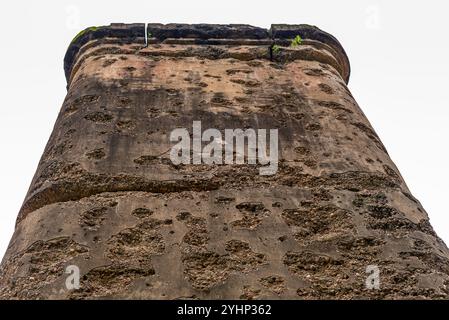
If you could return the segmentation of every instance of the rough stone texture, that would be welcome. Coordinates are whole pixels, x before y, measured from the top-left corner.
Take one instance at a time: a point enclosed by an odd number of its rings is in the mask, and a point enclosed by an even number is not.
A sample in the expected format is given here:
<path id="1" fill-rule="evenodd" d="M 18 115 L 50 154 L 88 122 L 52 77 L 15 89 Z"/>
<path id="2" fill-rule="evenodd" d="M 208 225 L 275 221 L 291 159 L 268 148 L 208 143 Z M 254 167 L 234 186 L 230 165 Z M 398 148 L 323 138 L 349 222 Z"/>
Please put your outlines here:
<path id="1" fill-rule="evenodd" d="M 144 47 L 144 24 L 115 24 L 108 27 L 92 28 L 82 33 L 71 43 L 65 59 L 68 93 L 17 220 L 16 230 L 0 268 L 0 298 L 21 299 L 78 298 L 220 299 L 227 298 L 256 299 L 449 298 L 449 251 L 434 232 L 420 203 L 412 196 L 381 142 L 348 90 L 349 63 L 342 47 L 334 37 L 314 27 L 305 25 L 275 25 L 269 30 L 241 25 L 171 25 L 149 24 L 148 46 Z M 256 165 L 173 165 L 168 157 L 170 132 L 177 127 L 191 128 L 192 120 L 201 120 L 204 128 L 279 128 L 280 171 L 274 176 L 260 176 Z M 65 267 L 76 264 L 81 269 L 81 289 L 69 291 L 65 286 Z M 365 289 L 367 265 L 379 265 L 382 285 L 378 291 Z M 292 48 L 287 45 L 298 33 L 304 40 L 302 45 Z M 280 50 L 272 51 L 272 44 L 280 45 Z"/>

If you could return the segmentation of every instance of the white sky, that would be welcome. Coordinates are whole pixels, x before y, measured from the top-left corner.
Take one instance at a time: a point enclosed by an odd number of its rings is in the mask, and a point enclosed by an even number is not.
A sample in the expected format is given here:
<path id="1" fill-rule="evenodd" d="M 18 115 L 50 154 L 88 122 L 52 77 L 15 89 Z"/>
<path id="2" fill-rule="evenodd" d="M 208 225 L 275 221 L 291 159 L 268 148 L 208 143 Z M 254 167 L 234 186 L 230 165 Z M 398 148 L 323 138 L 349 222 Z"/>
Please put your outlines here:
<path id="1" fill-rule="evenodd" d="M 2 1 L 0 5 L 0 151 L 0 195 L 1 203 L 0 226 L 0 258 L 5 251 L 14 229 L 15 220 L 66 93 L 63 69 L 63 58 L 67 47 L 74 35 L 86 27 L 117 22 L 244 23 L 268 28 L 271 23 L 312 24 L 336 36 L 343 45 L 350 59 L 352 70 L 349 88 L 382 140 L 414 195 L 420 200 L 430 217 L 431 223 L 441 237 L 449 244 L 449 221 L 445 196 L 449 196 L 447 163 L 449 128 L 449 87 L 449 41 L 447 37 L 449 2 L 445 1 L 382 1 L 378 0 L 328 1 L 319 0 L 299 1 L 251 1 L 237 0 L 215 1 L 173 1 L 167 0 L 147 1 L 65 1 L 32 1 L 16 0 L 12 2 Z"/>

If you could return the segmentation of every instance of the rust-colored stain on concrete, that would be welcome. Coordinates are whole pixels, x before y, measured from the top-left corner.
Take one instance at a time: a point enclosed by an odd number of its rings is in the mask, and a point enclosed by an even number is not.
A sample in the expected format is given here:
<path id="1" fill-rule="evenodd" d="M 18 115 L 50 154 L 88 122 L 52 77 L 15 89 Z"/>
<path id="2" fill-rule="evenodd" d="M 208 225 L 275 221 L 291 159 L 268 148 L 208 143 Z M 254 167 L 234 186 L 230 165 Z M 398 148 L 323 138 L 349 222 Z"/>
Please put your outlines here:
<path id="1" fill-rule="evenodd" d="M 196 299 L 346 299 L 449 298 L 449 251 L 433 230 L 424 209 L 411 194 L 383 145 L 347 88 L 350 70 L 345 52 L 336 39 L 315 27 L 304 25 L 275 25 L 269 30 L 243 25 L 172 25 L 148 24 L 148 46 L 144 46 L 144 24 L 114 25 L 85 31 L 70 44 L 65 60 L 68 92 L 55 126 L 17 219 L 16 229 L 0 268 L 0 299 L 87 299 L 91 298 Z M 256 165 L 174 165 L 169 159 L 170 133 L 174 128 L 192 128 L 192 121 L 199 121 L 209 129 L 262 128 L 279 129 L 279 167 L 276 175 L 260 176 Z M 79 290 L 66 289 L 66 268 L 71 265 L 78 266 L 81 274 Z M 380 289 L 368 289 L 366 267 L 376 265 L 380 271 Z M 304 39 L 300 45 L 291 48 L 290 42 L 298 34 Z"/>

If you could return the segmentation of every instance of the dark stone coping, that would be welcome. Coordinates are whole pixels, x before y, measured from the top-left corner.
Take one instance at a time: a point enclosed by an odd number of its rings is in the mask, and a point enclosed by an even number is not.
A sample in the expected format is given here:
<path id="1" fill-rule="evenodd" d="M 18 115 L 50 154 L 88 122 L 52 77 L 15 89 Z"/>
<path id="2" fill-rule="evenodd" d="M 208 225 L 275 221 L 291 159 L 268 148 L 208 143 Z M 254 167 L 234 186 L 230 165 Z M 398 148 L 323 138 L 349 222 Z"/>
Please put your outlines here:
<path id="1" fill-rule="evenodd" d="M 163 42 L 167 39 L 195 39 L 194 43 L 201 44 L 225 44 L 234 41 L 236 45 L 243 44 L 266 45 L 270 43 L 280 43 L 284 40 L 290 40 L 299 35 L 304 39 L 319 41 L 331 47 L 338 56 L 335 57 L 342 66 L 344 80 L 348 83 L 350 72 L 350 63 L 343 47 L 336 38 L 314 26 L 303 24 L 296 25 L 280 24 L 273 24 L 270 29 L 266 29 L 243 24 L 230 24 L 226 25 L 212 24 L 170 24 L 148 23 L 147 28 L 148 37 L 151 38 L 151 43 L 158 42 Z M 82 31 L 73 39 L 68 48 L 64 60 L 64 70 L 67 81 L 69 81 L 72 69 L 76 61 L 78 53 L 83 46 L 90 41 L 105 38 L 116 38 L 119 42 L 126 43 L 131 43 L 135 42 L 144 44 L 145 34 L 145 23 L 130 24 L 114 23 L 109 26 L 93 27 L 88 28 Z M 223 40 L 227 40 L 220 43 L 219 39 Z M 240 44 L 237 40 L 242 40 Z"/>

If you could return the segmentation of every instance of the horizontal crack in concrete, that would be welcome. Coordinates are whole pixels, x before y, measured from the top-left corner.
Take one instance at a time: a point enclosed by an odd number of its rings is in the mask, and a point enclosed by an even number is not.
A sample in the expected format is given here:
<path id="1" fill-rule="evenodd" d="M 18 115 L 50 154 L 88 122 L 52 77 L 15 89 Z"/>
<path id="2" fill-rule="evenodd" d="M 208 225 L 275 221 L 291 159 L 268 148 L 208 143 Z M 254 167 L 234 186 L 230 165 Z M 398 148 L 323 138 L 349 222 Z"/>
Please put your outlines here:
<path id="1" fill-rule="evenodd" d="M 61 202 L 74 201 L 87 197 L 106 192 L 115 192 L 138 191 L 157 193 L 168 193 L 188 191 L 206 191 L 218 189 L 219 184 L 208 179 L 184 180 L 169 180 L 161 181 L 149 180 L 144 178 L 126 175 L 113 176 L 88 174 L 78 179 L 57 181 L 51 184 L 50 186 L 38 191 L 29 197 L 24 203 L 19 213 L 16 224 L 23 220 L 28 214 L 47 205 Z"/>

